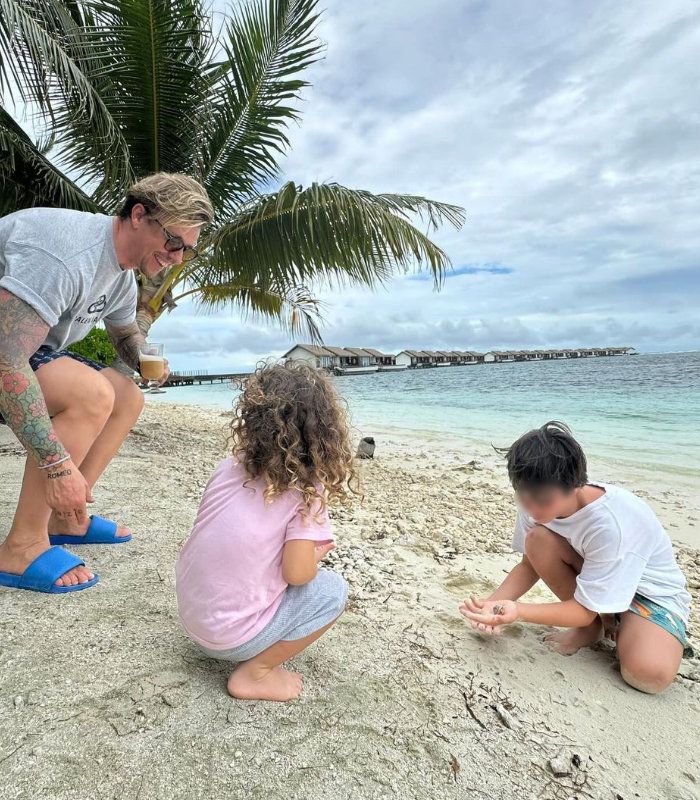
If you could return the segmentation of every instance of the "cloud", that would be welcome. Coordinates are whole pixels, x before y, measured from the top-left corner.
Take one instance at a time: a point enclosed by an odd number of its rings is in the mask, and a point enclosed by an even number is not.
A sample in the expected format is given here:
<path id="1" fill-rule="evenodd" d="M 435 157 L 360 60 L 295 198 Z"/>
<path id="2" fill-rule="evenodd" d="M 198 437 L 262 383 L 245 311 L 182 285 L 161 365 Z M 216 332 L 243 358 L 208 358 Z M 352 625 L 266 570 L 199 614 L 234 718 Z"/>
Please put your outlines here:
<path id="1" fill-rule="evenodd" d="M 463 231 L 441 230 L 434 236 L 456 265 L 437 294 L 425 274 L 398 276 L 376 293 L 356 288 L 319 291 L 328 308 L 324 337 L 328 343 L 396 349 L 409 346 L 477 348 L 627 344 L 650 350 L 699 349 L 700 168 L 696 93 L 700 80 L 700 19 L 694 4 L 678 0 L 612 4 L 598 0 L 586 3 L 514 0 L 508 3 L 390 0 L 361 6 L 329 0 L 318 31 L 327 44 L 326 58 L 309 72 L 313 85 L 304 95 L 301 124 L 290 131 L 292 147 L 281 176 L 305 184 L 322 179 L 376 191 L 410 192 L 465 206 L 468 216 Z M 191 317 L 185 330 L 168 327 L 186 360 L 188 351 L 210 365 L 224 358 L 249 365 L 258 354 L 283 352 L 291 343 L 283 334 L 220 315 L 212 328 L 209 318 Z"/>

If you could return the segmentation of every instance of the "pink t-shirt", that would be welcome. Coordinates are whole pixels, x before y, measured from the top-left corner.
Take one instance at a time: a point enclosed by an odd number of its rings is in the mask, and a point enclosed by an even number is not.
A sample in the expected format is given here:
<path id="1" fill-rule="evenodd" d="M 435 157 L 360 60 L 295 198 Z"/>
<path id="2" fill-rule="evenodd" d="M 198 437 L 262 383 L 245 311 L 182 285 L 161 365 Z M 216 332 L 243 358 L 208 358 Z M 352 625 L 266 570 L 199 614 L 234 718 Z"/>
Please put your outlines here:
<path id="1" fill-rule="evenodd" d="M 303 505 L 299 491 L 290 490 L 267 504 L 264 499 L 265 480 L 248 480 L 244 467 L 231 457 L 221 462 L 214 472 L 205 490 L 192 533 L 182 549 L 176 567 L 176 587 L 180 619 L 189 637 L 209 649 L 228 649 L 249 641 L 267 625 L 277 610 L 287 586 L 282 576 L 281 565 L 284 543 L 300 539 L 326 542 L 333 539 L 327 511 L 320 513 L 317 522 L 311 514 L 302 520 Z"/>

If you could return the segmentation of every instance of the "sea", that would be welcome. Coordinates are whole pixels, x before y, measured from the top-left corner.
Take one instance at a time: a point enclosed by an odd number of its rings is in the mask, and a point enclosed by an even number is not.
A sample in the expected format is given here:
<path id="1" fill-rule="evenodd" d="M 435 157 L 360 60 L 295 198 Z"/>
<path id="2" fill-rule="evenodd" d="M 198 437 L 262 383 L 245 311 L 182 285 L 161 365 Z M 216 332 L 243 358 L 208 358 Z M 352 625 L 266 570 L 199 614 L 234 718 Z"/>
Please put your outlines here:
<path id="1" fill-rule="evenodd" d="M 690 352 L 443 367 L 336 377 L 336 387 L 349 406 L 353 424 L 362 434 L 379 436 L 383 432 L 464 447 L 488 448 L 508 445 L 524 432 L 556 418 L 569 425 L 589 456 L 613 475 L 616 470 L 645 474 L 647 479 L 700 494 L 700 352 Z M 218 384 L 210 386 L 176 387 L 149 398 L 149 402 L 182 403 L 230 410 L 238 392 L 232 385 Z"/>

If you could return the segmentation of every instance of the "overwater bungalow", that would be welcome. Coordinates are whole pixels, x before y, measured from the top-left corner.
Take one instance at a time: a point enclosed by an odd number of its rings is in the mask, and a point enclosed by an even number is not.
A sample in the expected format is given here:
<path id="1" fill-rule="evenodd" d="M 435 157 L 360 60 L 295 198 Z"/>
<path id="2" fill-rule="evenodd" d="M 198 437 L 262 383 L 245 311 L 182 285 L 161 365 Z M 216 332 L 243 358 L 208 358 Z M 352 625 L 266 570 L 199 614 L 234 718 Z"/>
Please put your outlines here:
<path id="1" fill-rule="evenodd" d="M 306 361 L 317 367 L 333 371 L 339 374 L 356 374 L 380 371 L 396 371 L 412 368 L 471 365 L 483 363 L 502 363 L 507 362 L 556 360 L 625 355 L 634 355 L 637 351 L 632 347 L 568 348 L 541 350 L 490 351 L 484 354 L 471 351 L 435 351 L 403 350 L 396 355 L 387 354 L 372 348 L 344 348 L 299 344 L 285 354 L 284 359 Z"/>
<path id="2" fill-rule="evenodd" d="M 359 348 L 341 348 L 326 346 L 327 349 L 338 358 L 338 362 L 333 366 L 333 371 L 337 374 L 361 374 L 374 372 L 378 371 L 378 366 L 373 356 L 363 349 Z"/>
<path id="3" fill-rule="evenodd" d="M 375 349 L 365 348 L 365 351 L 369 353 L 374 357 L 380 372 L 385 371 L 398 371 L 406 369 L 408 365 L 402 364 L 397 364 L 395 355 L 387 354 L 381 352 Z"/>
<path id="4" fill-rule="evenodd" d="M 431 366 L 434 362 L 434 356 L 427 352 L 418 350 L 402 350 L 396 357 L 396 364 L 401 366 L 414 367 L 412 368 Z"/>
<path id="5" fill-rule="evenodd" d="M 437 366 L 448 366 L 459 363 L 459 356 L 453 351 L 436 351 L 435 355 L 437 356 Z"/>
<path id="6" fill-rule="evenodd" d="M 489 351 L 484 356 L 484 363 L 492 363 L 515 362 L 515 355 L 510 351 Z"/>
<path id="7" fill-rule="evenodd" d="M 454 351 L 459 354 L 460 358 L 460 364 L 467 365 L 473 365 L 484 362 L 484 355 L 482 354 L 471 351 Z"/>
<path id="8" fill-rule="evenodd" d="M 336 364 L 337 357 L 327 349 L 320 346 L 305 344 L 298 344 L 282 356 L 284 360 L 298 360 L 307 362 L 317 368 L 330 369 Z"/>
<path id="9" fill-rule="evenodd" d="M 368 350 L 361 348 L 354 348 L 346 347 L 345 350 L 357 357 L 357 364 L 351 365 L 363 368 L 375 368 L 371 371 L 376 371 L 378 368 L 376 357 Z"/>

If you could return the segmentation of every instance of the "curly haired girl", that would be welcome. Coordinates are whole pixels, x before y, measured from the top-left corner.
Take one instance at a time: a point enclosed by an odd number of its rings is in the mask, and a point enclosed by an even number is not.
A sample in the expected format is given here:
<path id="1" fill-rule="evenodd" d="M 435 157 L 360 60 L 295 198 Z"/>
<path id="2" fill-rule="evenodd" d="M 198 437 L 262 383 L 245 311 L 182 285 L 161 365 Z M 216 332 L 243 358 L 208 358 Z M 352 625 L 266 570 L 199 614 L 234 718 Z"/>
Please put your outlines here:
<path id="1" fill-rule="evenodd" d="M 347 502 L 357 491 L 346 413 L 328 376 L 304 364 L 262 365 L 244 382 L 231 425 L 232 455 L 219 464 L 205 490 L 191 536 L 182 549 L 176 568 L 179 615 L 187 634 L 209 656 L 238 663 L 228 681 L 228 693 L 237 698 L 285 701 L 299 696 L 302 686 L 302 676 L 280 666 L 319 638 L 340 617 L 347 599 L 347 586 L 342 576 L 316 566 L 334 548 L 327 505 Z"/>

